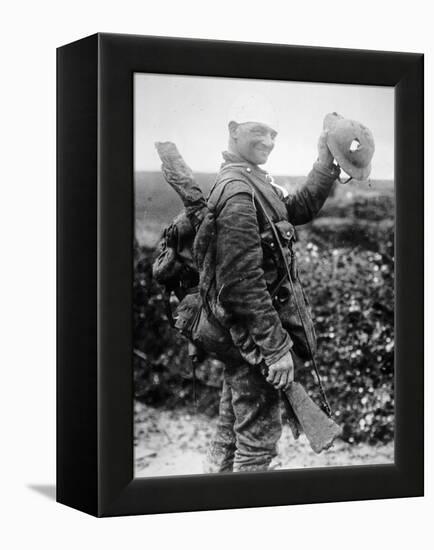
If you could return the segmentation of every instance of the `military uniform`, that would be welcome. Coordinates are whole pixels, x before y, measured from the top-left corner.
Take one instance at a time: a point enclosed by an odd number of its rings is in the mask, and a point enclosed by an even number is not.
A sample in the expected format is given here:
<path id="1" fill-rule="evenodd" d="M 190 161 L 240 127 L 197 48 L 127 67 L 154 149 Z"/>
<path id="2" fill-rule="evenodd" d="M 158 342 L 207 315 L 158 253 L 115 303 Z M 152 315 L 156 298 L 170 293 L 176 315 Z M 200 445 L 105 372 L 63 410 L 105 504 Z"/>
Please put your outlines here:
<path id="1" fill-rule="evenodd" d="M 226 363 L 217 432 L 208 452 L 208 471 L 250 471 L 266 469 L 276 454 L 276 446 L 281 434 L 280 408 L 278 391 L 266 381 L 262 373 L 263 366 L 270 366 L 291 350 L 295 363 L 309 357 L 309 347 L 314 351 L 316 346 L 314 329 L 309 307 L 298 277 L 296 262 L 292 248 L 296 235 L 294 226 L 308 223 L 321 209 L 339 172 L 338 167 L 329 168 L 316 161 L 301 190 L 285 198 L 266 171 L 226 151 L 222 166 L 208 200 L 208 206 L 214 213 L 216 221 L 214 296 L 213 310 L 219 312 L 220 322 L 229 329 L 233 343 L 228 350 L 222 350 L 220 358 Z M 297 310 L 294 299 L 266 219 L 258 208 L 256 197 L 260 199 L 278 230 L 291 271 L 294 291 L 307 329 L 305 334 Z"/>

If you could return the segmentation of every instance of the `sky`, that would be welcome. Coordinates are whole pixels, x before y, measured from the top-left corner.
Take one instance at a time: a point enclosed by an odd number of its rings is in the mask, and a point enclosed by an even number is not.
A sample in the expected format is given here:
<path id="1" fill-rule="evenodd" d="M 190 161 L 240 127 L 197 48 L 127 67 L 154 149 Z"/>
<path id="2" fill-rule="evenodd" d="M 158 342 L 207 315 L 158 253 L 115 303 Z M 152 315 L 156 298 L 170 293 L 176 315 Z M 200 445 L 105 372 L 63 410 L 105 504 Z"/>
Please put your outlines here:
<path id="1" fill-rule="evenodd" d="M 337 112 L 346 118 L 360 121 L 373 132 L 376 148 L 372 163 L 371 179 L 394 179 L 394 88 L 389 87 L 309 83 L 280 81 L 134 73 L 134 161 L 136 170 L 159 170 L 161 164 L 154 146 L 154 141 L 174 141 L 182 155 L 194 172 L 217 172 L 222 161 L 221 152 L 228 147 L 228 122 L 245 97 L 252 95 L 260 99 L 276 121 L 278 133 L 274 149 L 263 168 L 275 175 L 307 175 L 317 156 L 317 142 L 322 129 L 324 116 L 330 112 Z"/>

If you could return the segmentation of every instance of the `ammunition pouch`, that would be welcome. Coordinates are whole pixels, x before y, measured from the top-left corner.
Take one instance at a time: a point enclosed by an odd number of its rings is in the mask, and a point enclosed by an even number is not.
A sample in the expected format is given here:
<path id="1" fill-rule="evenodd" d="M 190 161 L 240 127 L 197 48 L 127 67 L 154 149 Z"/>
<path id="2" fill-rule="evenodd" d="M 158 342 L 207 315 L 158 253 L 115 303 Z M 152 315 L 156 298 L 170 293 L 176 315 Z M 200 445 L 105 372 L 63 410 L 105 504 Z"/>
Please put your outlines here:
<path id="1" fill-rule="evenodd" d="M 314 354 L 316 349 L 316 337 L 310 309 L 310 305 L 299 281 L 296 260 L 292 247 L 296 239 L 296 231 L 293 225 L 284 220 L 274 224 L 282 246 L 286 261 L 289 267 L 293 284 L 293 293 L 286 272 L 281 253 L 277 246 L 273 232 L 269 226 L 261 233 L 261 242 L 264 253 L 264 272 L 273 305 L 278 313 L 283 327 L 292 336 L 294 352 L 303 359 L 310 359 L 309 345 Z M 302 321 L 297 308 L 297 302 L 299 306 Z"/>
<path id="2" fill-rule="evenodd" d="M 261 244 L 263 249 L 265 278 L 271 295 L 273 298 L 278 289 L 276 287 L 279 283 L 286 272 L 284 265 L 282 265 L 282 257 L 275 240 L 273 232 L 268 225 L 265 230 L 261 232 Z M 286 260 L 290 268 L 293 279 L 297 278 L 297 273 L 296 260 L 292 248 L 293 243 L 296 241 L 296 231 L 294 226 L 285 219 L 274 224 L 280 239 L 284 251 L 286 255 Z"/>
<path id="3" fill-rule="evenodd" d="M 279 236 L 283 247 L 292 247 L 292 243 L 296 241 L 296 231 L 294 226 L 286 220 L 285 220 L 274 223 L 274 224 Z M 261 234 L 261 240 L 262 244 L 270 250 L 278 256 L 277 246 L 275 242 L 274 235 L 272 230 L 268 225 Z"/>
<path id="4" fill-rule="evenodd" d="M 312 353 L 316 353 L 316 336 L 309 303 L 299 280 L 295 279 L 293 282 L 293 295 L 289 282 L 285 281 L 278 290 L 273 299 L 273 304 L 278 314 L 284 329 L 288 331 L 293 341 L 293 349 L 296 354 L 304 360 L 310 359 L 309 345 Z M 298 303 L 300 315 L 297 308 Z"/>

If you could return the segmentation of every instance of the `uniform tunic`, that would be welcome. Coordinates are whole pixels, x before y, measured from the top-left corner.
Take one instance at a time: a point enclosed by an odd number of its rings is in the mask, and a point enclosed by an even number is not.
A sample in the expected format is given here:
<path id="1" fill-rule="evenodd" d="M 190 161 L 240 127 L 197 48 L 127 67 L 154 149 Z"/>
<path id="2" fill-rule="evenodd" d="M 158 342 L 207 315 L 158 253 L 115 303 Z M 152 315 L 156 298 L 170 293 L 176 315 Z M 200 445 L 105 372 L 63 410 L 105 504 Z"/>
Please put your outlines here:
<path id="1" fill-rule="evenodd" d="M 291 350 L 295 363 L 309 356 L 309 346 L 315 352 L 315 336 L 309 307 L 298 277 L 292 247 L 295 236 L 294 226 L 308 223 L 321 209 L 339 172 L 338 167 L 329 168 L 316 161 L 301 190 L 287 197 L 272 183 L 272 179 L 264 170 L 226 151 L 222 166 L 208 200 L 208 205 L 216 213 L 216 226 L 215 293 L 218 309 L 224 312 L 225 324 L 229 327 L 232 340 L 241 354 L 240 360 L 229 359 L 223 354 L 221 358 L 226 363 L 217 432 L 208 452 L 208 471 L 248 471 L 266 469 L 276 453 L 276 445 L 281 433 L 280 411 L 278 391 L 266 381 L 261 372 L 261 365 L 271 365 Z M 282 242 L 292 272 L 294 297 L 286 280 L 273 299 L 272 292 L 282 277 L 282 263 L 272 248 L 273 239 L 267 231 L 267 222 L 255 202 L 255 196 L 259 196 L 271 219 L 281 231 Z M 295 304 L 296 297 L 307 332 L 306 336 Z"/>

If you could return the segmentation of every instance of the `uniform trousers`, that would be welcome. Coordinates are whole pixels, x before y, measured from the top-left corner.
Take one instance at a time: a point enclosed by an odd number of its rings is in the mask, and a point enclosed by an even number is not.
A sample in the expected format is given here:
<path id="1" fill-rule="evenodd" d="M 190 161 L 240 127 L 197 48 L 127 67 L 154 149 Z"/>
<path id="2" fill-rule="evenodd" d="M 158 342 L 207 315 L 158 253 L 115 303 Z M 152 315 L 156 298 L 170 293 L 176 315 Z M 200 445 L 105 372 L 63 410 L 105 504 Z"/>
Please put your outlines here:
<path id="1" fill-rule="evenodd" d="M 271 384 L 267 382 L 259 367 L 244 363 L 235 365 L 225 365 L 224 376 L 217 429 L 214 439 L 208 450 L 207 463 L 207 473 L 235 471 L 236 472 L 266 470 L 272 460 L 277 454 L 277 444 L 282 432 L 279 392 Z"/>

